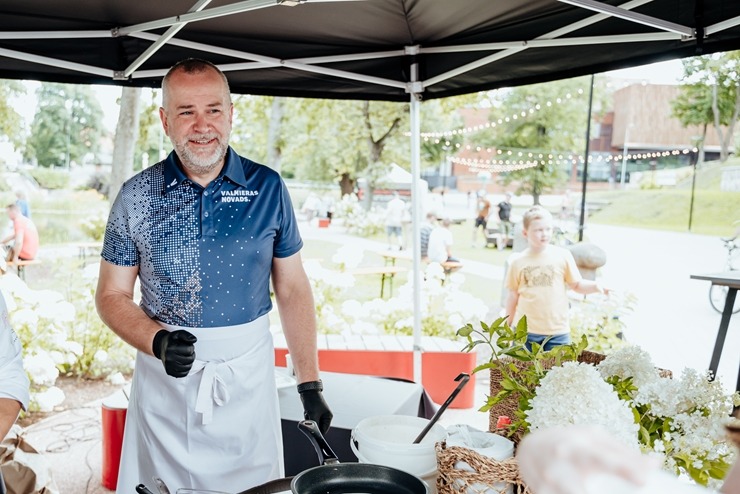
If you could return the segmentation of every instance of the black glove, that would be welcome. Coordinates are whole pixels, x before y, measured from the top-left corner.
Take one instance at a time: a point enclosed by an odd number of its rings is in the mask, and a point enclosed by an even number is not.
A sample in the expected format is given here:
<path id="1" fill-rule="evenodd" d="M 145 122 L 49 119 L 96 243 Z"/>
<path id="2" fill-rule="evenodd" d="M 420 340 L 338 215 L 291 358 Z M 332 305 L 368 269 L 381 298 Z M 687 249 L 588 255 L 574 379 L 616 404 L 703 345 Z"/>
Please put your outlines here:
<path id="1" fill-rule="evenodd" d="M 166 373 L 171 376 L 177 378 L 185 377 L 189 372 L 195 359 L 195 354 L 194 345 L 198 339 L 194 335 L 184 330 L 168 331 L 164 329 L 157 332 L 153 340 L 152 349 L 154 356 L 160 359 L 163 363 Z"/>
<path id="2" fill-rule="evenodd" d="M 320 381 L 312 381 L 300 384 L 297 388 L 304 408 L 304 419 L 316 422 L 322 434 L 325 434 L 329 430 L 333 415 L 325 401 L 322 394 L 323 388 L 322 382 Z"/>

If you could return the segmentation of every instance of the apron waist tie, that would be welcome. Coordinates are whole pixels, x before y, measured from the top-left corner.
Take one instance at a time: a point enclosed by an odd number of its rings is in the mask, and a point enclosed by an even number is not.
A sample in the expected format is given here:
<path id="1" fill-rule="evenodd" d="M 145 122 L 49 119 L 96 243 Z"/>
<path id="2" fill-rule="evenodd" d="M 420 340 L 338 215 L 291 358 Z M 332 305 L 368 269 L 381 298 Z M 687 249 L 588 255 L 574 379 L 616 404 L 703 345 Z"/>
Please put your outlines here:
<path id="1" fill-rule="evenodd" d="M 202 374 L 196 398 L 195 411 L 202 414 L 202 424 L 206 425 L 212 422 L 214 405 L 218 406 L 222 406 L 228 403 L 230 399 L 230 395 L 227 387 L 225 383 L 218 373 L 219 368 L 228 367 L 228 362 L 207 362 L 196 359 L 189 375 L 192 375 L 202 371 Z"/>

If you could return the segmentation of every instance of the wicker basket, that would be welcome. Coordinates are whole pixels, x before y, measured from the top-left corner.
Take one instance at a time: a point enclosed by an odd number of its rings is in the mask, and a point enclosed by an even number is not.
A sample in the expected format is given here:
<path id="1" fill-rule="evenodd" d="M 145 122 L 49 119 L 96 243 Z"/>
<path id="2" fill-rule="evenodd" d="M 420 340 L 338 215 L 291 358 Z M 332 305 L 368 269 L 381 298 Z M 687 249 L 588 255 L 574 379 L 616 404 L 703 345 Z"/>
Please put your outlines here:
<path id="1" fill-rule="evenodd" d="M 505 494 L 510 486 L 514 494 L 531 494 L 530 490 L 522 483 L 515 458 L 499 461 L 482 455 L 470 449 L 457 446 L 447 446 L 443 441 L 436 445 L 438 469 L 437 484 L 437 494 L 457 494 L 490 493 L 494 492 Z M 455 465 L 460 461 L 465 462 L 473 471 L 457 469 Z M 494 490 L 494 486 L 504 484 L 500 490 Z"/>

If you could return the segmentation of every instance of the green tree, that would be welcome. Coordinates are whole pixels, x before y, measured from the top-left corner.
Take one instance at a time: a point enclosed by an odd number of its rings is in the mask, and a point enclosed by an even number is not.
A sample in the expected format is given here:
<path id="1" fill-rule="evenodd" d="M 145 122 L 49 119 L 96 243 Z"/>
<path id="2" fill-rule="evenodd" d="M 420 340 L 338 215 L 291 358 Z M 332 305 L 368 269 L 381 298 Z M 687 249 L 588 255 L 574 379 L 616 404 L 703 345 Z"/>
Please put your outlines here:
<path id="1" fill-rule="evenodd" d="M 552 159 L 549 155 L 567 153 L 579 154 L 585 147 L 585 135 L 590 77 L 572 79 L 519 87 L 499 94 L 495 99 L 489 120 L 497 126 L 473 136 L 476 145 L 493 147 L 505 153 L 532 155 L 538 166 L 500 173 L 499 178 L 505 185 L 515 184 L 517 194 L 531 194 L 535 204 L 539 204 L 540 196 L 566 181 L 566 171 L 557 159 Z"/>
<path id="2" fill-rule="evenodd" d="M 11 98 L 25 94 L 25 89 L 20 81 L 0 80 L 0 137 L 11 143 L 14 147 L 18 148 L 23 142 L 22 123 L 22 116 L 12 107 Z"/>
<path id="3" fill-rule="evenodd" d="M 699 149 L 699 158 L 696 165 L 703 163 L 704 149 L 704 145 L 708 128 L 714 119 L 712 105 L 712 94 L 703 84 L 683 84 L 679 86 L 679 94 L 671 103 L 672 115 L 679 120 L 684 127 L 695 126 L 701 126 L 702 132 L 698 145 Z"/>
<path id="4" fill-rule="evenodd" d="M 403 131 L 408 125 L 406 105 L 394 103 L 311 99 L 284 98 L 276 105 L 273 97 L 237 96 L 235 100 L 235 115 L 232 143 L 235 148 L 256 161 L 265 163 L 269 160 L 278 162 L 283 176 L 329 183 L 339 183 L 342 193 L 350 193 L 358 177 L 365 177 L 371 184 L 381 176 L 388 163 L 395 161 L 402 165 L 408 163 L 408 138 Z"/>
<path id="5" fill-rule="evenodd" d="M 141 108 L 139 116 L 139 131 L 136 143 L 136 151 L 134 163 L 134 171 L 138 171 L 142 169 L 144 164 L 148 166 L 160 161 L 160 149 L 167 150 L 171 148 L 169 141 L 164 134 L 158 111 L 159 106 L 156 92 L 152 90 L 149 92 L 144 91 L 141 98 Z M 142 157 L 146 154 L 146 158 Z"/>
<path id="6" fill-rule="evenodd" d="M 49 167 L 69 166 L 72 162 L 81 163 L 86 156 L 91 154 L 96 162 L 103 129 L 102 120 L 103 112 L 90 86 L 83 86 L 53 83 L 43 83 L 37 91 L 38 107 L 31 128 L 31 133 L 23 156 L 28 160 L 35 159 L 40 166 Z"/>
<path id="7" fill-rule="evenodd" d="M 691 118 L 692 123 L 702 125 L 712 124 L 718 136 L 720 143 L 720 161 L 725 162 L 729 156 L 729 148 L 734 135 L 734 129 L 740 114 L 740 51 L 723 53 L 689 58 L 683 61 L 684 75 L 682 81 L 687 84 L 681 86 L 681 97 L 697 103 L 699 107 L 692 111 L 686 111 L 673 113 L 684 122 Z M 706 111 L 707 102 L 712 113 Z"/>

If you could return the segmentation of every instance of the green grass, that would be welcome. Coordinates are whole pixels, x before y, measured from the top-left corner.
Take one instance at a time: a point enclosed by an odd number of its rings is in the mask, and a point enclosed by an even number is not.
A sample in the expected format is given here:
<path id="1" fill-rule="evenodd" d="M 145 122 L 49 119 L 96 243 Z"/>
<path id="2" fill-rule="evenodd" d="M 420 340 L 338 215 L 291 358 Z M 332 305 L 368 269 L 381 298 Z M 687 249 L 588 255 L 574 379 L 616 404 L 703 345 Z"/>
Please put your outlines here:
<path id="1" fill-rule="evenodd" d="M 671 190 L 633 190 L 598 192 L 588 193 L 589 198 L 610 201 L 609 205 L 591 216 L 590 221 L 601 224 L 676 231 L 689 231 L 688 225 L 691 196 L 690 190 L 669 189 Z M 730 235 L 734 230 L 733 221 L 740 219 L 740 193 L 708 190 L 695 190 L 691 232 L 713 235 Z"/>

